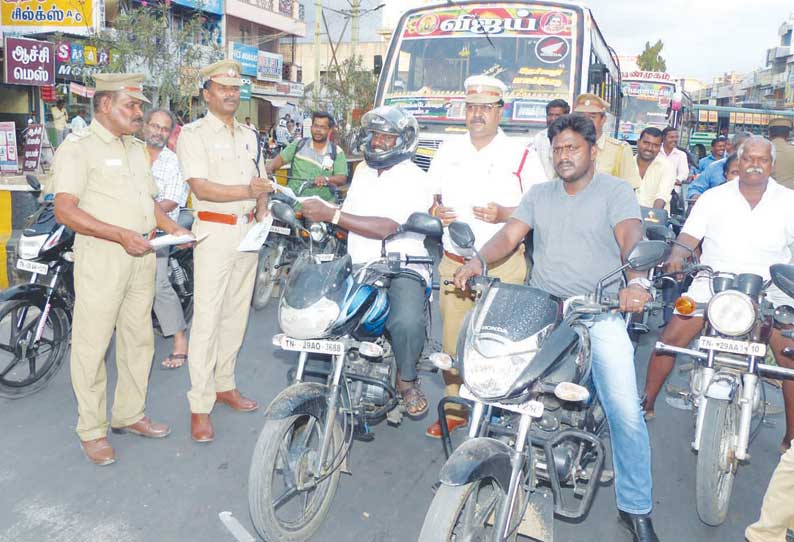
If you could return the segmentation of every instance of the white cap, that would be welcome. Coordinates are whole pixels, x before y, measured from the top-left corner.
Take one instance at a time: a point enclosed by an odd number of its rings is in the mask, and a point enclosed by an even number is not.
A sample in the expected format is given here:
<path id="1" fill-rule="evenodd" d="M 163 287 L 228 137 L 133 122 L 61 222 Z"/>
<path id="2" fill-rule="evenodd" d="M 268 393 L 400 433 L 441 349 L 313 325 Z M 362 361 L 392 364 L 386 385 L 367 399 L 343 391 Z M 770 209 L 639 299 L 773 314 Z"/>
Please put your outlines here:
<path id="1" fill-rule="evenodd" d="M 502 100 L 507 90 L 506 84 L 494 77 L 486 75 L 475 75 L 467 78 L 464 83 L 466 95 L 465 101 L 468 103 L 495 103 Z"/>

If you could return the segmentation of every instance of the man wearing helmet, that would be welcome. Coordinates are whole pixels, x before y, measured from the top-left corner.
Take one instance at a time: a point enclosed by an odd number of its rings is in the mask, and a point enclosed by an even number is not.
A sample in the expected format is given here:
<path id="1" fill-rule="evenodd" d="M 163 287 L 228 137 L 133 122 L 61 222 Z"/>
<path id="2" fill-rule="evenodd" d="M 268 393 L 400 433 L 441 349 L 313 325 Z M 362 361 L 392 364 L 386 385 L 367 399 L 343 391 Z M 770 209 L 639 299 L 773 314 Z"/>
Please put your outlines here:
<path id="1" fill-rule="evenodd" d="M 418 124 L 411 115 L 396 107 L 382 106 L 367 113 L 361 120 L 362 131 L 358 146 L 363 152 L 366 161 L 356 168 L 348 194 L 341 209 L 317 199 L 307 199 L 302 204 L 303 215 L 310 220 L 329 222 L 348 230 L 348 251 L 354 265 L 361 265 L 381 257 L 381 241 L 391 234 L 415 212 L 426 212 L 433 204 L 432 192 L 425 173 L 411 161 L 418 142 Z M 386 324 L 398 368 L 398 391 L 402 394 L 408 416 L 419 417 L 427 411 L 429 405 L 417 379 L 416 364 L 423 349 L 425 340 L 425 288 L 429 276 L 425 268 L 415 269 L 426 278 L 424 283 L 409 275 L 402 275 L 393 279 L 389 287 L 390 312 Z M 387 251 L 414 256 L 427 256 L 423 235 L 407 232 L 387 242 Z"/>

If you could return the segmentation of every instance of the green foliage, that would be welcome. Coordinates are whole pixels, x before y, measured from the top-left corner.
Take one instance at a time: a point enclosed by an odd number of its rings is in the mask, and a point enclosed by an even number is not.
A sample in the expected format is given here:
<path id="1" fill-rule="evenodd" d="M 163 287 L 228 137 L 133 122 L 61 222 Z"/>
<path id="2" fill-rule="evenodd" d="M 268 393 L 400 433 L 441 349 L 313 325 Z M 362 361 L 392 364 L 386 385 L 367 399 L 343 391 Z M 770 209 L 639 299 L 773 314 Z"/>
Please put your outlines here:
<path id="1" fill-rule="evenodd" d="M 643 71 L 660 72 L 666 72 L 666 62 L 660 54 L 664 45 L 662 41 L 658 40 L 652 47 L 649 42 L 646 42 L 645 49 L 637 58 L 637 62 L 639 69 Z"/>
<path id="2" fill-rule="evenodd" d="M 170 8 L 170 2 L 158 2 L 150 4 L 136 5 L 122 11 L 112 22 L 112 27 L 87 39 L 86 44 L 112 49 L 118 52 L 118 62 L 109 67 L 109 71 L 147 73 L 146 85 L 150 98 L 155 106 L 169 107 L 173 110 L 188 110 L 191 97 L 197 94 L 199 81 L 199 68 L 223 57 L 222 50 L 211 30 L 206 24 L 206 18 L 199 10 L 176 16 Z"/>

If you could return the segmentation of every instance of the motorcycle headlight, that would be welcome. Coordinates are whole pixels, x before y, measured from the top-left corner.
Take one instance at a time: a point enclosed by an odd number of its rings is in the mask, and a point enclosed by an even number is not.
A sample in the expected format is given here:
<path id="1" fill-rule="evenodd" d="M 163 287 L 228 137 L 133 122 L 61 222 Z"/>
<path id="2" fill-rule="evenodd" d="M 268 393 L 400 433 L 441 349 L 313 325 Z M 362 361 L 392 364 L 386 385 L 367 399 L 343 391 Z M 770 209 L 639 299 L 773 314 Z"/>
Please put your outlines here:
<path id="1" fill-rule="evenodd" d="M 465 343 L 463 361 L 463 374 L 466 387 L 477 396 L 484 399 L 498 399 L 509 395 L 512 390 L 514 384 L 523 371 L 533 360 L 543 340 L 551 330 L 553 326 L 549 325 L 530 337 L 519 343 L 504 343 L 505 339 L 501 337 L 494 337 L 480 336 L 476 345 L 469 334 Z"/>
<path id="2" fill-rule="evenodd" d="M 340 312 L 340 307 L 334 302 L 327 298 L 322 298 L 310 306 L 299 309 L 288 306 L 282 302 L 279 309 L 279 323 L 282 331 L 292 338 L 302 339 L 322 338 L 334 322 L 338 319 Z"/>
<path id="3" fill-rule="evenodd" d="M 729 336 L 740 336 L 750 332 L 756 320 L 756 308 L 750 297 L 741 292 L 733 290 L 725 290 L 713 296 L 707 307 L 707 317 L 710 323 L 718 333 Z"/>
<path id="4" fill-rule="evenodd" d="M 310 225 L 309 230 L 310 235 L 313 242 L 318 243 L 324 241 L 327 235 L 327 231 L 324 223 L 319 222 L 315 222 Z"/>
<path id="5" fill-rule="evenodd" d="M 42 234 L 44 235 L 28 236 L 22 235 L 20 238 L 17 251 L 19 258 L 28 260 L 37 258 L 39 255 L 41 250 L 48 238 L 48 234 Z"/>

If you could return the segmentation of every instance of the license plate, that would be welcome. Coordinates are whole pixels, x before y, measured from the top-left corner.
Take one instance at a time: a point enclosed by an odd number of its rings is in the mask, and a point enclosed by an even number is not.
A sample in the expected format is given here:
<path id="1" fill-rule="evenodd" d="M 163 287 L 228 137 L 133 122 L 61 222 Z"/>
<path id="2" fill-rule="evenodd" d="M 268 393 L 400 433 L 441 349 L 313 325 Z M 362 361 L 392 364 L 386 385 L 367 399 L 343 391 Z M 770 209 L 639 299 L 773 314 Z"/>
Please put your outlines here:
<path id="1" fill-rule="evenodd" d="M 291 235 L 291 229 L 287 227 L 284 227 L 272 225 L 270 228 L 270 232 L 275 233 L 281 235 Z"/>
<path id="2" fill-rule="evenodd" d="M 35 262 L 28 260 L 18 259 L 16 265 L 17 268 L 21 270 L 44 275 L 48 273 L 49 267 L 45 264 Z"/>
<path id="3" fill-rule="evenodd" d="M 527 415 L 534 418 L 538 418 L 542 417 L 545 408 L 542 402 L 534 400 L 529 400 L 524 403 L 518 404 L 507 404 L 496 401 L 487 401 L 487 404 L 499 408 L 520 414 Z M 460 397 L 476 401 L 481 401 L 474 396 L 474 394 L 465 386 L 461 386 L 459 393 Z"/>
<path id="4" fill-rule="evenodd" d="M 718 337 L 701 336 L 699 340 L 699 348 L 706 350 L 713 350 L 735 354 L 755 356 L 761 357 L 766 355 L 767 348 L 765 344 L 748 342 L 722 338 Z"/>
<path id="5" fill-rule="evenodd" d="M 334 254 L 318 254 L 316 255 L 315 256 L 317 261 L 320 262 L 329 262 L 334 260 Z"/>
<path id="6" fill-rule="evenodd" d="M 335 355 L 340 355 L 344 353 L 344 343 L 337 341 L 315 340 L 300 340 L 287 337 L 283 337 L 281 341 L 281 346 L 284 350 L 305 352 Z"/>

